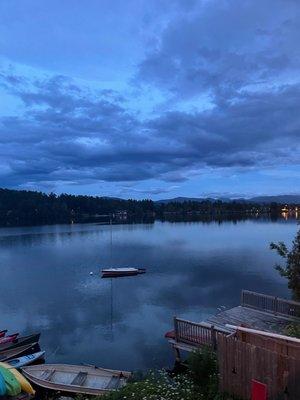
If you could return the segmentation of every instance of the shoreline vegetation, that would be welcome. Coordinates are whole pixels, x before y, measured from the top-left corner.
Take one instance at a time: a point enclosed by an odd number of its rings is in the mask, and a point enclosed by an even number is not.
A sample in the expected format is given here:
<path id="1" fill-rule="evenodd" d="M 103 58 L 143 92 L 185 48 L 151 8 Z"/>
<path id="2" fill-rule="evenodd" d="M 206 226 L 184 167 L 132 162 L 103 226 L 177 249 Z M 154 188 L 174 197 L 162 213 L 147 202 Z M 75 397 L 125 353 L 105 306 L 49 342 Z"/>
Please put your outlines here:
<path id="1" fill-rule="evenodd" d="M 53 193 L 47 194 L 39 192 L 20 190 L 0 189 L 0 226 L 4 227 L 23 226 L 31 226 L 55 224 L 90 223 L 94 222 L 105 224 L 111 223 L 115 224 L 128 223 L 152 223 L 157 220 L 176 222 L 183 221 L 201 221 L 205 222 L 216 221 L 222 222 L 228 220 L 238 221 L 253 218 L 270 218 L 275 220 L 279 218 L 298 218 L 299 204 L 259 203 L 243 200 L 230 201 L 212 199 L 179 201 L 164 201 L 160 202 L 149 200 L 126 200 L 106 197 L 78 196 L 65 194 L 57 195 Z"/>
<path id="2" fill-rule="evenodd" d="M 132 380 L 127 383 L 127 385 L 117 391 L 111 392 L 106 395 L 90 397 L 95 400 L 190 400 L 238 400 L 232 396 L 220 393 L 218 387 L 218 365 L 216 353 L 209 347 L 204 346 L 195 352 L 190 353 L 185 363 L 176 365 L 173 371 L 169 371 L 164 369 L 158 370 L 151 370 L 145 373 L 136 372 L 133 376 Z M 85 400 L 90 396 L 77 395 L 74 400 Z"/>

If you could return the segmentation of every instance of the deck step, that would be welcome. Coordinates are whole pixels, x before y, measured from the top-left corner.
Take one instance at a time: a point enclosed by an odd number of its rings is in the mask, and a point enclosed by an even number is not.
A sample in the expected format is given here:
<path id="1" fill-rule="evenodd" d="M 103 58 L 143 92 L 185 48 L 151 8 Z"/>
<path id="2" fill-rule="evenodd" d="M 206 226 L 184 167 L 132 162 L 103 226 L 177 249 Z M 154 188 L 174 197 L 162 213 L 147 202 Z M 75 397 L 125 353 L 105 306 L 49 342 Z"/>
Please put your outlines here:
<path id="1" fill-rule="evenodd" d="M 118 389 L 120 386 L 120 377 L 118 376 L 112 376 L 112 377 L 108 383 L 106 387 L 106 389 Z"/>
<path id="2" fill-rule="evenodd" d="M 55 372 L 55 369 L 51 370 L 48 369 L 44 371 L 43 372 L 40 377 L 40 378 L 45 380 L 50 381 L 52 377 Z"/>
<path id="3" fill-rule="evenodd" d="M 74 378 L 72 382 L 71 381 L 71 385 L 80 386 L 82 386 L 86 380 L 87 378 L 87 373 L 85 372 L 79 372 Z"/>

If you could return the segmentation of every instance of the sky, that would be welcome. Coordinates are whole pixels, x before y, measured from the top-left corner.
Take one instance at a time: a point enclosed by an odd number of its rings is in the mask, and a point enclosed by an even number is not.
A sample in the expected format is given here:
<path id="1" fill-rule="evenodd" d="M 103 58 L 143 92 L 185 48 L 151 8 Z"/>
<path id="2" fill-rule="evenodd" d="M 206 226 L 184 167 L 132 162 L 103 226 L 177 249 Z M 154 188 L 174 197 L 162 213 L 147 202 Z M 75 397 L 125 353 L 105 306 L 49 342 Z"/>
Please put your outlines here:
<path id="1" fill-rule="evenodd" d="M 200 197 L 250 197 L 258 195 L 300 194 L 300 5 L 298 0 L 91 0 L 87 1 L 73 0 L 0 0 L 0 187 L 51 192 L 111 196 L 126 198 L 170 198 L 179 196 Z"/>

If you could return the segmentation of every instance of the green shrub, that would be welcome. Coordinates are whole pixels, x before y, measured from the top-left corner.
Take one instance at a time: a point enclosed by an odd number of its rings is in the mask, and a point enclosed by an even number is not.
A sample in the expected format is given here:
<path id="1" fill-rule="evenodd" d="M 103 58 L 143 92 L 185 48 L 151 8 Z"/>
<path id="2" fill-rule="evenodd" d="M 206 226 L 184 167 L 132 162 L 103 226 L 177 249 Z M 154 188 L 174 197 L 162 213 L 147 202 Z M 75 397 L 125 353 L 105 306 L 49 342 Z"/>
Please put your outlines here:
<path id="1" fill-rule="evenodd" d="M 284 330 L 284 334 L 288 336 L 297 337 L 295 338 L 300 338 L 300 324 L 298 323 L 289 323 Z"/>
<path id="2" fill-rule="evenodd" d="M 210 348 L 205 346 L 191 353 L 190 354 L 187 361 L 188 368 L 190 371 L 192 378 L 196 385 L 204 388 L 209 385 L 216 382 L 218 370 L 216 353 Z"/>
<path id="3" fill-rule="evenodd" d="M 175 376 L 169 374 L 165 371 L 153 371 L 149 373 L 144 377 L 140 374 L 134 376 L 135 382 L 130 382 L 123 388 L 114 392 L 109 393 L 105 396 L 93 397 L 93 400 L 233 400 L 233 397 L 218 393 L 218 372 L 216 355 L 209 347 L 203 347 L 189 355 L 187 362 L 187 372 Z M 88 397 L 84 396 L 75 400 L 84 400 Z"/>
<path id="4" fill-rule="evenodd" d="M 165 371 L 151 372 L 144 381 L 129 383 L 123 388 L 119 390 L 100 397 L 99 400 L 175 400 L 206 400 L 203 394 L 198 391 L 196 386 L 191 378 L 185 375 L 181 375 L 171 378 Z"/>

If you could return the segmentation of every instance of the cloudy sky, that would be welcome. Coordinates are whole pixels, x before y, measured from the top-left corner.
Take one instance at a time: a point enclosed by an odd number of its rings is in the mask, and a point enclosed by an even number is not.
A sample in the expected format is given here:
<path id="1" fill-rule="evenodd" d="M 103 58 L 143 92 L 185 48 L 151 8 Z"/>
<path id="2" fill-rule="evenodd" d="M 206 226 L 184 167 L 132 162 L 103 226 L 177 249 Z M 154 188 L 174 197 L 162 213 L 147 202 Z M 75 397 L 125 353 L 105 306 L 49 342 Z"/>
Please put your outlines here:
<path id="1" fill-rule="evenodd" d="M 0 186 L 11 188 L 140 198 L 150 197 L 154 199 L 178 196 L 248 196 L 265 194 L 300 193 L 300 3 L 296 0 L 88 0 L 0 0 Z"/>

